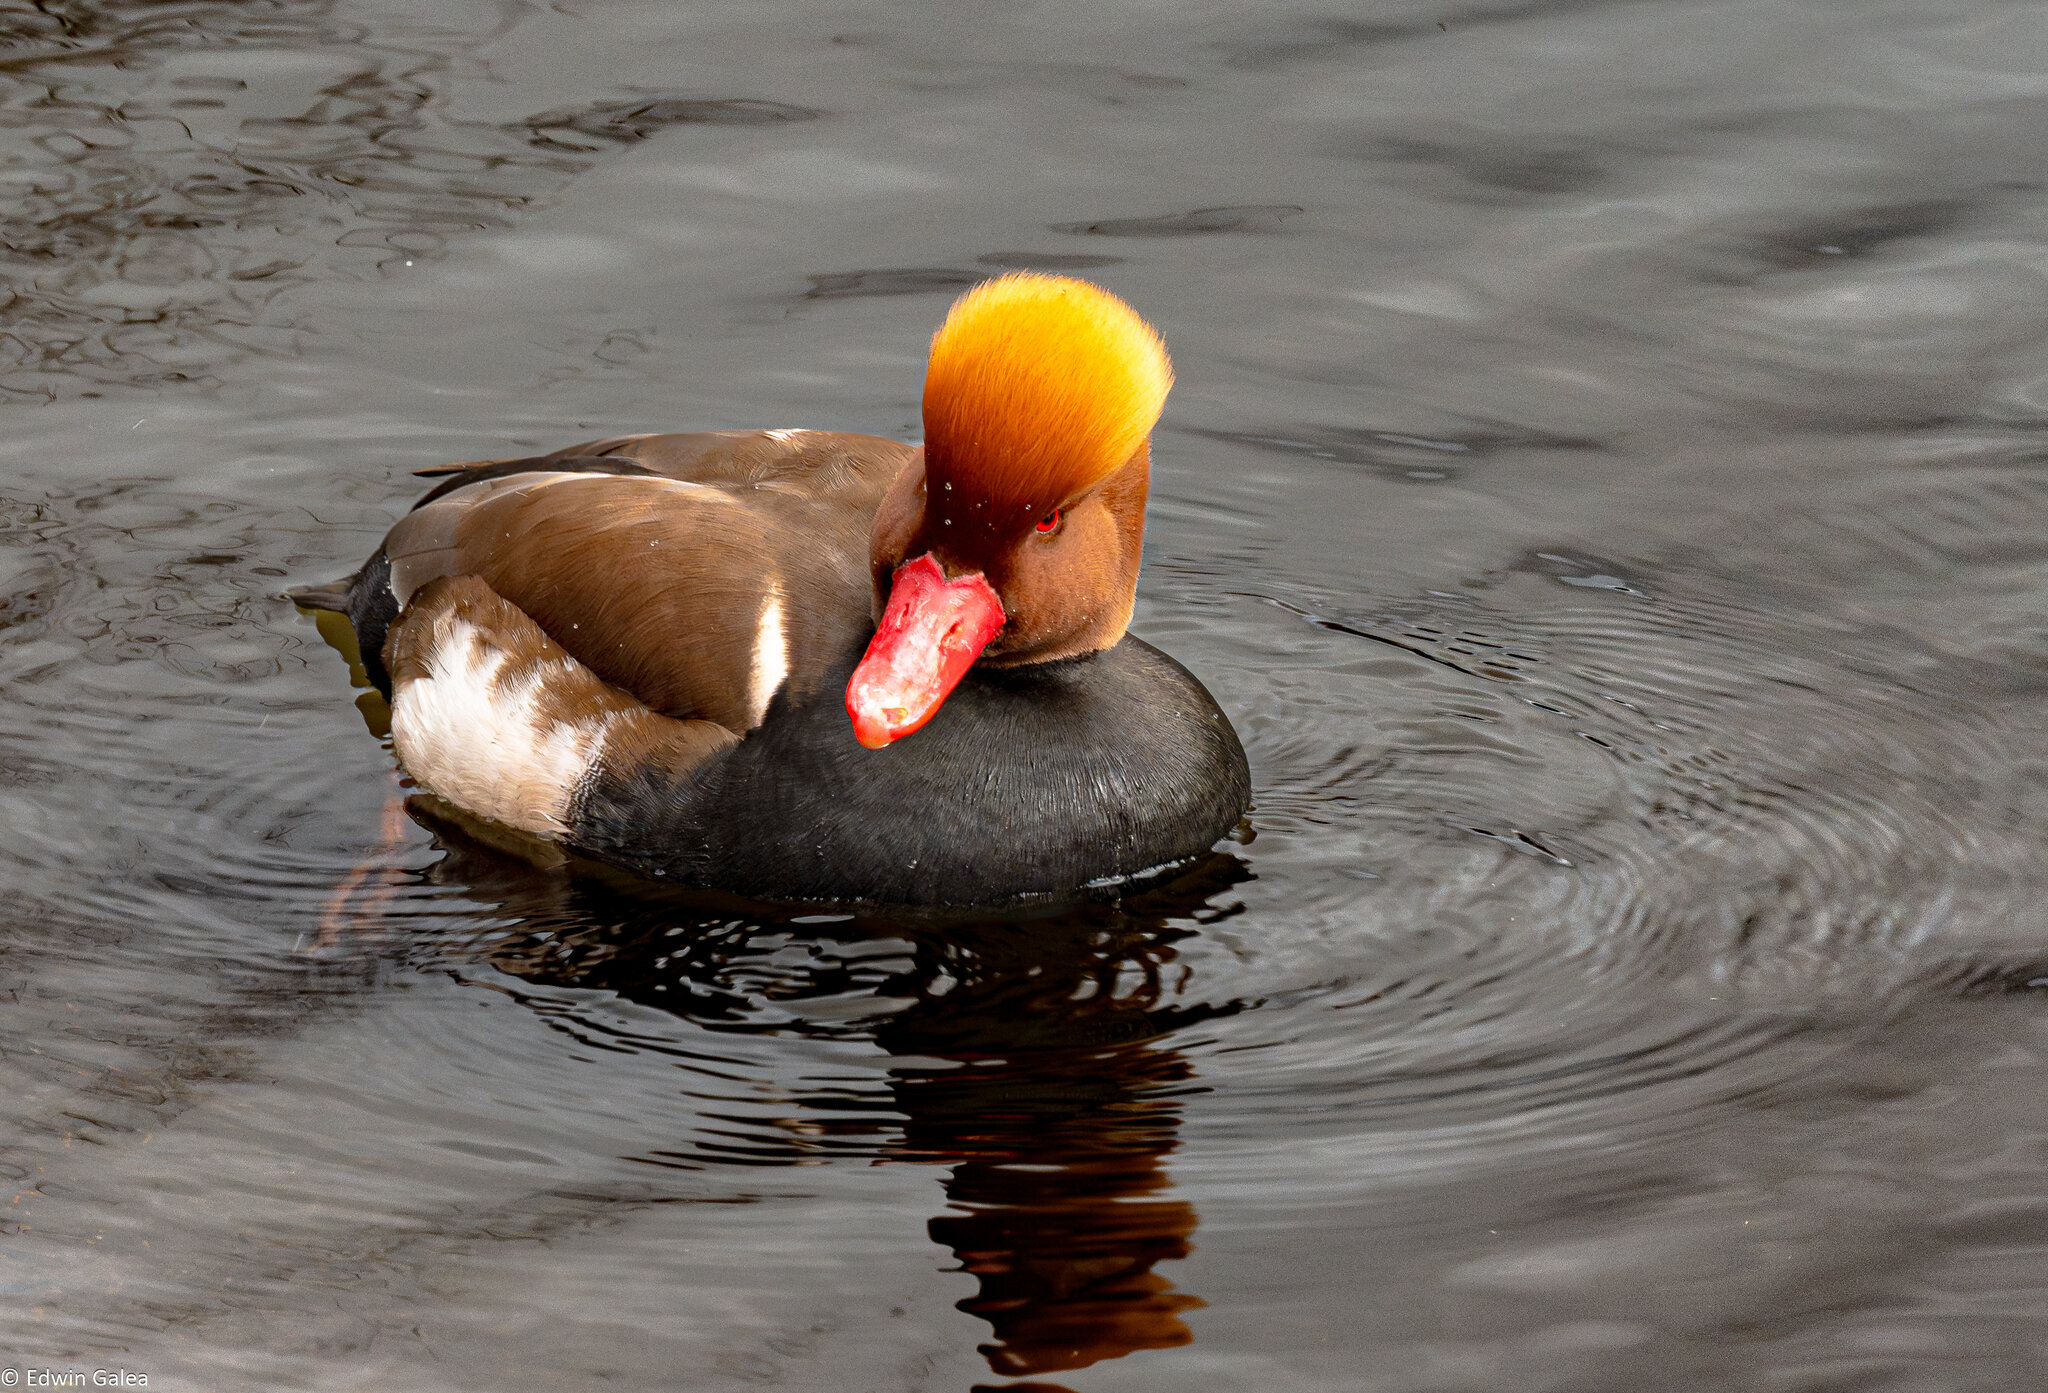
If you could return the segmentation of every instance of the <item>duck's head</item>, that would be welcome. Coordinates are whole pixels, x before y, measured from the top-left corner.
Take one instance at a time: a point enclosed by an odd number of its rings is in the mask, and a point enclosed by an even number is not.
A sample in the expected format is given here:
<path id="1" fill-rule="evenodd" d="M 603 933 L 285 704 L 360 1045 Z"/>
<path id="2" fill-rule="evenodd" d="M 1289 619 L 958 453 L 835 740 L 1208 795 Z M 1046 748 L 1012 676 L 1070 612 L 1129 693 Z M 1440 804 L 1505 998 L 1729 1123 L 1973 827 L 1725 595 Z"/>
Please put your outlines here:
<path id="1" fill-rule="evenodd" d="M 878 511 L 870 540 L 878 631 L 849 682 L 847 704 L 860 743 L 877 749 L 920 729 L 972 665 L 1016 666 L 1070 658 L 1114 646 L 1124 635 L 1133 610 L 1149 479 L 1149 438 L 1172 382 L 1171 365 L 1157 333 L 1123 301 L 1096 286 L 1068 278 L 1018 272 L 980 285 L 959 298 L 934 338 L 924 391 L 924 449 L 895 481 Z"/>

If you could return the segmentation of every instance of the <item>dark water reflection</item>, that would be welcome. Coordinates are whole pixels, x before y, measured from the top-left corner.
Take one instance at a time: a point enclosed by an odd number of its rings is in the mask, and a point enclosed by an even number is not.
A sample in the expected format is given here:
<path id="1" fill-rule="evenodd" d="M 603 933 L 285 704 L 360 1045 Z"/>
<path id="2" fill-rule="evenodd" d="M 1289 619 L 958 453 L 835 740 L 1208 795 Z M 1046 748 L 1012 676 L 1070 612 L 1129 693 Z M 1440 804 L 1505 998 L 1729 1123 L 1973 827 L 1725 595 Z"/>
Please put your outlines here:
<path id="1" fill-rule="evenodd" d="M 2040 6 L 1741 0 L 1127 8 L 336 0 L 54 0 L 0 11 L 0 879 L 0 1364 L 148 1369 L 154 1388 L 1466 1389 L 2024 1389 L 2048 1360 L 2048 1015 L 2048 454 L 2048 109 Z M 342 662 L 279 594 L 352 567 L 418 490 L 411 469 L 636 429 L 814 426 L 914 435 L 923 344 L 958 287 L 1011 266 L 1096 276 L 1161 325 L 1180 375 L 1162 430 L 1137 630 L 1199 671 L 1243 731 L 1256 774 L 1255 834 L 1190 882 L 1122 903 L 1014 922 L 844 920 L 672 901 L 534 866 L 407 812 L 386 751 L 351 710 Z"/>
<path id="2" fill-rule="evenodd" d="M 947 1210 L 927 1227 L 980 1287 L 957 1307 L 989 1322 L 995 1338 L 980 1349 L 995 1372 L 1014 1377 L 1081 1368 L 1139 1350 L 1178 1347 L 1193 1339 L 1178 1313 L 1204 1304 L 1152 1269 L 1188 1255 L 1198 1216 L 1173 1190 L 1165 1160 L 1176 1148 L 1182 1098 L 1201 1089 L 1171 1037 L 1241 1007 L 1174 1004 L 1188 984 L 1173 944 L 1243 910 L 1230 893 L 1249 873 L 1235 857 L 1221 855 L 1145 896 L 1021 921 L 929 917 L 922 920 L 719 910 L 601 881 L 535 877 L 420 806 L 413 811 L 449 851 L 430 873 L 517 916 L 515 931 L 408 939 L 438 967 L 460 973 L 472 957 L 528 985 L 599 991 L 684 1018 L 711 1031 L 870 1039 L 894 1060 L 867 1088 L 812 1088 L 790 1094 L 782 1116 L 704 1107 L 705 1135 L 686 1148 L 662 1148 L 635 1159 L 664 1168 L 795 1165 L 861 1158 L 947 1167 Z M 582 1041 L 620 1042 L 614 1029 L 559 1002 L 525 996 L 557 1028 Z M 693 1051 L 707 1099 L 746 1062 Z M 345 917 L 330 952 L 346 952 L 346 936 L 375 931 L 373 919 Z M 807 1014 L 810 1003 L 861 1003 L 863 1015 Z M 663 1048 L 640 1032 L 634 1047 Z"/>

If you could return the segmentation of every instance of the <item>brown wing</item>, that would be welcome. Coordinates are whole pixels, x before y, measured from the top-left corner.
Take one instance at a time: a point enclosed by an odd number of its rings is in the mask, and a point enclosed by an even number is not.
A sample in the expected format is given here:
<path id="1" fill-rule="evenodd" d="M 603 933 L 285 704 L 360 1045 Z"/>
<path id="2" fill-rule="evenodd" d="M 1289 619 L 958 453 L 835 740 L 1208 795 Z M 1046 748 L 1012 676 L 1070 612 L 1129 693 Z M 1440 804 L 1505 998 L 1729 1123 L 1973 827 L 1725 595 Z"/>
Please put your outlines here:
<path id="1" fill-rule="evenodd" d="M 870 621 L 868 530 L 884 490 L 914 455 L 913 447 L 873 437 L 817 432 L 757 432 L 619 437 L 547 456 L 525 472 L 478 479 L 424 505 L 399 523 L 386 539 L 393 591 L 402 606 L 420 588 L 441 576 L 474 575 L 536 621 L 549 637 L 602 678 L 666 715 L 713 720 L 738 733 L 758 725 L 774 693 L 786 683 L 806 692 Z M 601 455 L 627 458 L 650 473 L 625 475 L 549 471 L 545 460 Z"/>

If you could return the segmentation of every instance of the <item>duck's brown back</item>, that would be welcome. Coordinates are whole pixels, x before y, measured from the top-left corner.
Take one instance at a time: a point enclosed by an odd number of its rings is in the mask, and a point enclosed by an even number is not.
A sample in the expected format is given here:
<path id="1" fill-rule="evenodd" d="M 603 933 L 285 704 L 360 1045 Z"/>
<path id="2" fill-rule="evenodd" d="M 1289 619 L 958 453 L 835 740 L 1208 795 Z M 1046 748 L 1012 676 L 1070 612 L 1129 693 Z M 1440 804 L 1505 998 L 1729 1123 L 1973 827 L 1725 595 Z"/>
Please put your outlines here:
<path id="1" fill-rule="evenodd" d="M 900 442 L 849 434 L 782 431 L 617 437 L 530 460 L 464 466 L 391 531 L 385 542 L 391 597 L 401 607 L 424 586 L 444 576 L 478 576 L 599 677 L 668 716 L 712 720 L 739 734 L 758 726 L 777 690 L 807 696 L 851 640 L 872 623 L 867 534 L 882 493 L 916 452 Z"/>

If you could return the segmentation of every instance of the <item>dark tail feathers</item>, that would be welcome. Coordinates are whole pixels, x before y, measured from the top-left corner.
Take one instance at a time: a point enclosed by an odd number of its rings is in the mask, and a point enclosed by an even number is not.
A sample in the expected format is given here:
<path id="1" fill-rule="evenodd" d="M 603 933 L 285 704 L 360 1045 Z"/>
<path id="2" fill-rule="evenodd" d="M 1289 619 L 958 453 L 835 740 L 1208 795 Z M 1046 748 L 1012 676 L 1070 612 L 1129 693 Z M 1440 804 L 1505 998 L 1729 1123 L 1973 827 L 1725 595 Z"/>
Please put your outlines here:
<path id="1" fill-rule="evenodd" d="M 300 608 L 348 613 L 351 593 L 356 577 L 352 575 L 327 584 L 299 587 L 287 590 L 284 595 Z"/>

